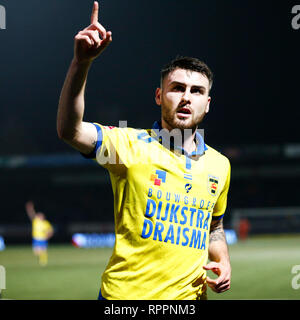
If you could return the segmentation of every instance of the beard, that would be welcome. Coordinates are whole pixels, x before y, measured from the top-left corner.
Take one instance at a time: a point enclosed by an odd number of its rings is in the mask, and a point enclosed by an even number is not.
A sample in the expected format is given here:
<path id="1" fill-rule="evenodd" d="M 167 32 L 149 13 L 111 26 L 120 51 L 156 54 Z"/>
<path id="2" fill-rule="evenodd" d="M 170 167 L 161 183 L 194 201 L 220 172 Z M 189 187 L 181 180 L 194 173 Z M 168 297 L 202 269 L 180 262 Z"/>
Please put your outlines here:
<path id="1" fill-rule="evenodd" d="M 199 124 L 201 123 L 205 116 L 205 112 L 202 113 L 195 116 L 195 112 L 191 111 L 192 112 L 189 117 L 185 118 L 179 118 L 177 112 L 179 108 L 172 110 L 165 108 L 163 102 L 162 102 L 161 106 L 162 118 L 169 127 L 173 129 L 177 128 L 181 130 L 188 129 L 196 130 Z M 182 106 L 179 107 L 182 108 Z"/>

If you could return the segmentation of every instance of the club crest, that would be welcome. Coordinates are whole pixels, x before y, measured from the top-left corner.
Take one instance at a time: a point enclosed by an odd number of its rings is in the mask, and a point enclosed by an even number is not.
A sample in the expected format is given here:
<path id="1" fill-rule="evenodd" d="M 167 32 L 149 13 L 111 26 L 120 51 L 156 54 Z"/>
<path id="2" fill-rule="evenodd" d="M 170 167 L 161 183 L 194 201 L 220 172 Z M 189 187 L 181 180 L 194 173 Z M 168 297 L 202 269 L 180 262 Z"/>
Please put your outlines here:
<path id="1" fill-rule="evenodd" d="M 217 177 L 210 175 L 208 175 L 208 191 L 212 196 L 216 196 L 218 188 L 219 177 L 218 179 Z"/>

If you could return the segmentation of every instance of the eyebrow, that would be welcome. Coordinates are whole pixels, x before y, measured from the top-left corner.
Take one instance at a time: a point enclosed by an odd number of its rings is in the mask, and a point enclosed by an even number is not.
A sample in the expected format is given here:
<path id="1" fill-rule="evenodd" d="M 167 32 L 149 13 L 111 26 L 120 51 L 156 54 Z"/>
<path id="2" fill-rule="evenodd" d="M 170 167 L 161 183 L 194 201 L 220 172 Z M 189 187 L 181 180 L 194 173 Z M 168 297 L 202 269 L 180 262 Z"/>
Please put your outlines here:
<path id="1" fill-rule="evenodd" d="M 184 83 L 182 83 L 178 81 L 173 81 L 170 83 L 170 87 L 172 85 L 179 85 L 186 86 L 186 84 Z M 203 89 L 206 91 L 206 87 L 205 87 L 201 85 L 192 85 L 192 88 L 196 88 Z"/>

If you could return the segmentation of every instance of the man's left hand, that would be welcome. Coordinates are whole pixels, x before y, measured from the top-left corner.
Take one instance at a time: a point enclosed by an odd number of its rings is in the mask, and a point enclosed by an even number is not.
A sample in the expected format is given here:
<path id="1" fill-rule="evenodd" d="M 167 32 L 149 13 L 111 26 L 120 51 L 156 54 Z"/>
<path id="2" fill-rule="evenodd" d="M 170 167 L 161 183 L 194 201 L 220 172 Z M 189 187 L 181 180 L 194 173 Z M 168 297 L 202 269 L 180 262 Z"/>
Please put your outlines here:
<path id="1" fill-rule="evenodd" d="M 217 293 L 221 293 L 226 291 L 230 289 L 231 275 L 231 269 L 230 264 L 223 264 L 220 262 L 214 262 L 213 261 L 202 267 L 206 270 L 210 270 L 219 276 L 215 279 L 211 279 L 211 278 L 207 276 L 206 280 L 208 285 L 213 291 Z"/>

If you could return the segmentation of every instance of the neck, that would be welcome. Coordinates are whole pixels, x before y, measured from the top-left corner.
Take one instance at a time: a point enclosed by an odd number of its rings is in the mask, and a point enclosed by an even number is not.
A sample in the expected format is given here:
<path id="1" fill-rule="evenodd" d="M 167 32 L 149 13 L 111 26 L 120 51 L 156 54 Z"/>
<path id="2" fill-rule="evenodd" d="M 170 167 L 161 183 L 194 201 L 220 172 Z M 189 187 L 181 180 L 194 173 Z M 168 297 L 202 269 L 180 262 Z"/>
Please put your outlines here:
<path id="1" fill-rule="evenodd" d="M 183 135 L 184 139 L 183 140 L 183 149 L 189 154 L 196 150 L 195 136 L 196 132 L 195 130 L 190 130 L 191 132 L 186 135 L 186 138 L 184 133 Z"/>
<path id="2" fill-rule="evenodd" d="M 180 131 L 181 144 L 182 148 L 189 154 L 194 151 L 196 150 L 195 136 L 196 134 L 196 128 L 185 129 L 173 128 L 162 119 L 161 124 L 163 129 L 165 129 L 169 131 L 170 133 L 173 129 L 172 136 L 175 129 L 180 130 L 179 133 Z M 175 141 L 179 141 L 179 139 L 175 139 Z"/>

